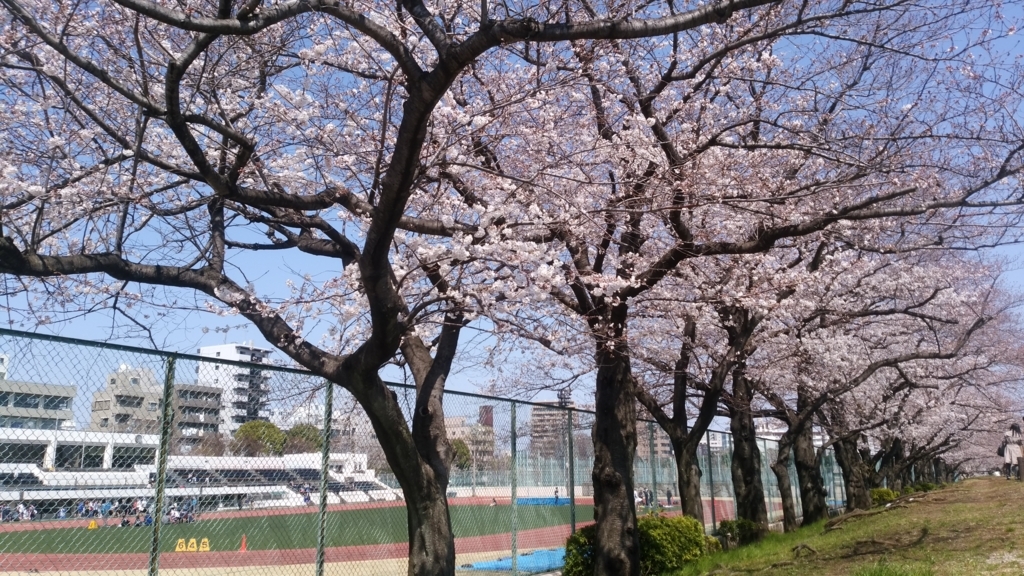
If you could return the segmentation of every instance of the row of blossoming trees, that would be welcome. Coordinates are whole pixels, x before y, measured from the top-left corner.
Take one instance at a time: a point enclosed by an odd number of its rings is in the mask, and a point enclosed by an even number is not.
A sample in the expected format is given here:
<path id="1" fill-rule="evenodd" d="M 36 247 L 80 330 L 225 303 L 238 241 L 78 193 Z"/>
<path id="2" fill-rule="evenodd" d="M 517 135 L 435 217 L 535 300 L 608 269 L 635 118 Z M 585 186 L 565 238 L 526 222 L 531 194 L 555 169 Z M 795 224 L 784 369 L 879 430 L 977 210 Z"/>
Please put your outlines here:
<path id="1" fill-rule="evenodd" d="M 944 453 L 946 463 L 970 457 L 969 442 L 1005 411 L 1015 373 L 1013 302 L 995 288 L 998 270 L 973 250 L 1015 240 L 1021 204 L 1021 84 L 1018 61 L 1006 56 L 1018 8 L 998 2 L 881 0 L 562 1 L 360 0 L 0 0 L 0 266 L 11 317 L 40 322 L 100 310 L 130 329 L 149 331 L 154 320 L 184 310 L 241 315 L 294 362 L 350 391 L 369 417 L 408 503 L 409 575 L 454 574 L 454 546 L 445 495 L 453 453 L 443 421 L 443 390 L 468 330 L 488 330 L 497 353 L 527 344 L 548 369 L 589 373 L 597 413 L 593 433 L 597 575 L 636 575 L 639 568 L 632 477 L 638 402 L 673 437 L 686 510 L 698 515 L 695 452 L 699 436 L 717 414 L 727 416 L 737 437 L 734 476 L 741 515 L 764 522 L 764 501 L 752 432 L 753 418 L 771 417 L 787 424 L 780 458 L 795 457 L 797 479 L 775 465 L 781 481 L 800 484 L 805 520 L 822 514 L 811 431 L 821 429 L 836 447 L 857 506 L 877 473 Z M 392 361 L 406 368 L 417 383 L 416 407 L 408 417 L 378 375 Z M 267 274 L 265 253 L 287 255 L 288 278 Z"/>

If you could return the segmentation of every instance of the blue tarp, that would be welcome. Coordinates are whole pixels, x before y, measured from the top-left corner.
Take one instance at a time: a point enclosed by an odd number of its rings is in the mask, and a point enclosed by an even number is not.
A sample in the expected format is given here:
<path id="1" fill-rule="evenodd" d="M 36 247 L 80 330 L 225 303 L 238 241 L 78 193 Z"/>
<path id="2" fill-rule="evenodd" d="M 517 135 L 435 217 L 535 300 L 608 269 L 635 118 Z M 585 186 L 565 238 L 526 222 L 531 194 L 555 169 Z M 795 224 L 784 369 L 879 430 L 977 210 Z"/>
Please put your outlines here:
<path id="1" fill-rule="evenodd" d="M 526 573 L 535 573 L 556 570 L 564 567 L 565 548 L 560 548 L 549 550 L 539 550 L 518 555 L 517 560 L 517 570 Z M 511 571 L 512 557 L 507 557 L 492 561 L 477 562 L 470 565 L 463 566 L 463 569 L 485 571 Z"/>
<path id="2" fill-rule="evenodd" d="M 570 503 L 569 499 L 564 497 L 559 497 L 557 500 L 553 497 L 532 497 L 528 498 L 517 498 L 517 505 L 536 506 L 568 506 Z"/>

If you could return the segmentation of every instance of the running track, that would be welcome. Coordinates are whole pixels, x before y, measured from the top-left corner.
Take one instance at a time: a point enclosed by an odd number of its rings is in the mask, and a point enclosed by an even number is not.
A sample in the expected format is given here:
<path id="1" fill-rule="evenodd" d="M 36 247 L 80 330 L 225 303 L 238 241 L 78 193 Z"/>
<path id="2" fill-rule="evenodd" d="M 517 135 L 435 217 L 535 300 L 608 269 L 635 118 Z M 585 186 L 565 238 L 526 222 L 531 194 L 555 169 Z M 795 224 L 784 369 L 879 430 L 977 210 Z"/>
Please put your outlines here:
<path id="1" fill-rule="evenodd" d="M 0 554 L 0 572 L 96 571 L 103 570 L 145 570 L 148 565 L 148 554 L 131 553 L 127 554 Z M 286 550 L 254 550 L 243 552 L 161 553 L 160 567 L 164 569 L 229 567 L 234 566 L 273 566 L 299 564 L 313 564 L 315 560 L 315 549 L 290 549 Z M 408 557 L 408 545 L 405 541 L 388 544 L 352 546 L 327 548 L 324 555 L 327 562 L 348 562 Z M 562 546 L 570 532 L 569 524 L 522 531 L 518 533 L 518 547 L 523 550 L 537 548 Z M 497 534 L 456 539 L 456 553 L 507 551 L 511 549 L 510 533 Z M 315 507 L 210 512 L 202 514 L 202 519 L 230 518 L 312 513 L 316 511 Z M 0 533 L 55 528 L 85 528 L 91 519 L 75 519 L 69 520 L 0 524 Z M 334 505 L 327 507 L 329 511 L 353 510 L 405 506 L 402 501 Z M 488 498 L 460 498 L 451 505 L 488 505 L 492 501 Z M 578 504 L 591 504 L 593 499 L 586 499 Z"/>
<path id="2" fill-rule="evenodd" d="M 0 554 L 0 572 L 47 572 L 60 571 L 145 570 L 148 564 L 148 554 L 133 553 L 129 554 Z M 289 549 L 191 553 L 163 552 L 160 558 L 160 567 L 165 569 L 230 567 L 235 566 L 275 566 L 299 564 L 313 564 L 315 560 L 315 549 Z M 408 557 L 408 545 L 405 541 L 389 544 L 334 547 L 325 549 L 325 561 L 333 563 Z M 570 532 L 569 524 L 519 531 L 517 540 L 519 548 L 523 550 L 563 546 Z M 456 553 L 493 552 L 505 552 L 511 549 L 510 533 L 460 538 L 456 539 Z M 246 517 L 309 513 L 315 510 L 285 508 L 277 509 L 226 511 L 203 514 L 202 519 Z M 11 523 L 0 525 L 0 532 L 57 528 L 85 527 L 90 519 L 22 523 Z M 403 506 L 401 501 L 335 505 L 327 508 L 332 511 Z M 486 505 L 491 502 L 488 498 L 461 498 L 453 505 Z M 727 513 L 725 502 L 717 502 L 715 507 L 720 519 Z M 588 499 L 581 504 L 591 504 L 592 500 Z M 590 522 L 577 524 L 585 526 Z"/>
<path id="3" fill-rule="evenodd" d="M 148 554 L 0 554 L 0 572 L 27 572 L 125 570 L 145 570 L 148 564 Z M 273 566 L 299 564 L 313 564 L 315 560 L 315 549 L 292 549 L 288 550 L 264 550 L 240 552 L 161 553 L 160 564 L 161 569 L 253 566 Z M 408 557 L 408 543 L 402 543 L 326 548 L 325 561 L 333 563 Z M 522 531 L 518 533 L 518 545 L 521 550 L 562 546 L 569 533 L 569 524 Z M 510 535 L 508 533 L 456 539 L 456 553 L 507 551 L 511 548 Z"/>

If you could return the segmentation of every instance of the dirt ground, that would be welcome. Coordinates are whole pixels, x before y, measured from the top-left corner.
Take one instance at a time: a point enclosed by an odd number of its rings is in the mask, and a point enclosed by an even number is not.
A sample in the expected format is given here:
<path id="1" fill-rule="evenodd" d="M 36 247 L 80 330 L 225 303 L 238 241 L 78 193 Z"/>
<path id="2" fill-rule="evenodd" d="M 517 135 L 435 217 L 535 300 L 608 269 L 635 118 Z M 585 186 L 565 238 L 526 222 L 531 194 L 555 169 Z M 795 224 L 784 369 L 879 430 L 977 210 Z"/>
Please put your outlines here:
<path id="1" fill-rule="evenodd" d="M 260 566 L 171 569 L 160 570 L 160 576 L 315 576 L 315 566 L 310 564 L 298 565 Z M 324 576 L 394 576 L 404 574 L 407 567 L 405 558 L 341 563 L 326 563 L 324 571 Z M 146 576 L 146 570 L 112 570 L 108 571 L 17 572 L 0 572 L 3 576 Z M 456 557 L 457 565 L 495 559 L 509 554 L 505 552 L 484 552 L 478 553 L 461 554 Z"/>

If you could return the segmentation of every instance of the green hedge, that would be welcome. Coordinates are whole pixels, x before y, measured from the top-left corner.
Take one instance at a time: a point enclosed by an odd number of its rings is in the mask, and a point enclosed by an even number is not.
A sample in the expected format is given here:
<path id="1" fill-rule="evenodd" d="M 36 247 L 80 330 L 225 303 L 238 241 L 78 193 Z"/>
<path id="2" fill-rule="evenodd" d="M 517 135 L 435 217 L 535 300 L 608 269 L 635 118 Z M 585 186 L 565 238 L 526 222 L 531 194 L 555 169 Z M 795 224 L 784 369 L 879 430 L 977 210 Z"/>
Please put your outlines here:
<path id="1" fill-rule="evenodd" d="M 874 506 L 882 506 L 895 500 L 900 495 L 893 490 L 886 488 L 875 488 L 870 491 L 870 495 Z"/>
<path id="2" fill-rule="evenodd" d="M 703 526 L 696 520 L 689 517 L 667 517 L 655 514 L 638 518 L 638 526 L 640 549 L 640 573 L 644 576 L 657 576 L 679 570 L 687 563 L 707 554 L 710 547 L 704 535 Z M 591 525 L 577 531 L 567 539 L 563 576 L 591 576 L 594 572 L 594 544 L 596 540 L 596 525 Z"/>

